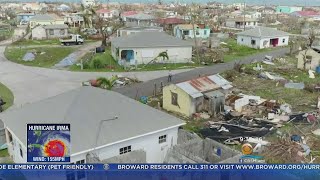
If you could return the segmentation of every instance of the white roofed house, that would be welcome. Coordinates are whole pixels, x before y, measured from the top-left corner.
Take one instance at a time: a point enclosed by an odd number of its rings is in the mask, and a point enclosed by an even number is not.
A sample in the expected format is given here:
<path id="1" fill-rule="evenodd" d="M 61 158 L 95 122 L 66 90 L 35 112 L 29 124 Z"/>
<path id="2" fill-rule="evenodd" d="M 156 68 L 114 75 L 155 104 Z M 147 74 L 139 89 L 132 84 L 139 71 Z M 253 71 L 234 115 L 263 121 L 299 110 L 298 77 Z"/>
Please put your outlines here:
<path id="1" fill-rule="evenodd" d="M 64 24 L 59 24 L 55 25 L 40 25 L 32 29 L 32 38 L 33 40 L 50 39 L 67 37 L 68 35 L 68 25 Z"/>
<path id="2" fill-rule="evenodd" d="M 155 59 L 159 54 L 163 52 L 167 52 L 169 59 L 164 61 L 164 63 L 187 63 L 191 61 L 192 55 L 192 43 L 177 38 L 169 35 L 163 32 L 153 31 L 148 32 L 140 32 L 126 36 L 119 37 L 111 39 L 111 50 L 113 58 L 121 65 L 129 65 L 146 64 Z M 162 61 L 162 59 L 158 59 L 158 61 Z"/>
<path id="3" fill-rule="evenodd" d="M 287 46 L 289 41 L 289 36 L 290 34 L 286 32 L 277 30 L 273 28 L 265 27 L 256 27 L 256 28 L 245 31 L 238 33 L 237 34 L 237 44 L 246 46 L 257 49 L 261 49 L 265 48 L 283 46 Z"/>
<path id="4" fill-rule="evenodd" d="M 148 106 L 115 92 L 92 87 L 83 87 L 43 100 L 1 113 L 0 118 L 4 123 L 7 144 L 9 153 L 15 163 L 26 163 L 27 159 L 27 139 L 26 134 L 27 124 L 70 124 L 70 144 L 71 142 L 70 155 L 71 163 L 93 163 L 99 162 L 112 163 L 162 163 L 168 150 L 172 147 L 177 144 L 178 128 L 185 124 L 182 120 Z M 128 158 L 122 162 L 123 158 Z"/>
<path id="5" fill-rule="evenodd" d="M 64 24 L 64 19 L 54 14 L 38 14 L 29 19 L 29 24 L 31 29 L 37 26 L 38 25 L 51 25 Z"/>

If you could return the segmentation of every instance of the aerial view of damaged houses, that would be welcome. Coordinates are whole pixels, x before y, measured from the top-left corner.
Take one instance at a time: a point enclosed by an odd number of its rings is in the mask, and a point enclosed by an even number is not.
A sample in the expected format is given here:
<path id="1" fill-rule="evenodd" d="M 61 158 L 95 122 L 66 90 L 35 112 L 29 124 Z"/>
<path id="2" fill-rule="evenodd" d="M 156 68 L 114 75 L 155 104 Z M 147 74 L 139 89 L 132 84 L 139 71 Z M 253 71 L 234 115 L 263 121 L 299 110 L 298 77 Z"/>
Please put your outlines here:
<path id="1" fill-rule="evenodd" d="M 53 1 L 1 0 L 0 9 L 0 163 L 26 163 L 28 151 L 26 132 L 28 124 L 70 124 L 70 163 L 241 163 L 245 162 L 260 163 L 320 163 L 320 6 L 318 1 L 272 0 L 268 1 L 252 0 L 223 0 L 219 1 L 199 0 L 144 0 L 133 1 L 127 0 L 57 0 Z M 94 157 L 86 152 L 96 153 Z"/>

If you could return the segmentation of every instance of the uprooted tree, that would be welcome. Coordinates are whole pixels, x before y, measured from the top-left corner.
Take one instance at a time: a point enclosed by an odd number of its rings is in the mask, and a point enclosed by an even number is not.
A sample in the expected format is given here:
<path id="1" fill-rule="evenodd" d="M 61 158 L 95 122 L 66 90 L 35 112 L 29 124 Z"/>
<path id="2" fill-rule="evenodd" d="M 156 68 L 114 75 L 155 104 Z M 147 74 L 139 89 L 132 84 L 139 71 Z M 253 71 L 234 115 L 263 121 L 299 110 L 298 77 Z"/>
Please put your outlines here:
<path id="1" fill-rule="evenodd" d="M 166 51 L 162 51 L 164 52 L 161 52 L 153 59 L 145 65 L 144 66 L 144 67 L 155 62 L 157 60 L 159 59 L 157 58 L 162 58 L 162 60 L 169 60 L 168 52 Z"/>

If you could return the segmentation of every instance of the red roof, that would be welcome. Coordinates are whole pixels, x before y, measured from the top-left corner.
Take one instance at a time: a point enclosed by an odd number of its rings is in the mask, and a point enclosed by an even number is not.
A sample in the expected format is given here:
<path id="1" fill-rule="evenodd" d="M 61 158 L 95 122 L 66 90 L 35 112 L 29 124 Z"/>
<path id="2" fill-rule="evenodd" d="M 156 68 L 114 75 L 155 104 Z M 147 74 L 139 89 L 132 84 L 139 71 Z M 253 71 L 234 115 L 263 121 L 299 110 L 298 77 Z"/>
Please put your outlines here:
<path id="1" fill-rule="evenodd" d="M 320 15 L 320 13 L 315 11 L 297 11 L 296 13 L 301 16 L 313 16 Z"/>
<path id="2" fill-rule="evenodd" d="M 161 18 L 163 19 L 159 19 L 158 18 L 157 23 L 162 24 L 184 24 L 185 22 L 185 20 L 178 18 Z"/>
<path id="3" fill-rule="evenodd" d="M 126 12 L 122 12 L 121 15 L 124 16 L 129 16 L 134 15 L 139 13 L 136 11 L 124 11 Z"/>
<path id="4" fill-rule="evenodd" d="M 107 9 L 100 9 L 95 12 L 99 13 L 110 13 L 111 11 Z"/>

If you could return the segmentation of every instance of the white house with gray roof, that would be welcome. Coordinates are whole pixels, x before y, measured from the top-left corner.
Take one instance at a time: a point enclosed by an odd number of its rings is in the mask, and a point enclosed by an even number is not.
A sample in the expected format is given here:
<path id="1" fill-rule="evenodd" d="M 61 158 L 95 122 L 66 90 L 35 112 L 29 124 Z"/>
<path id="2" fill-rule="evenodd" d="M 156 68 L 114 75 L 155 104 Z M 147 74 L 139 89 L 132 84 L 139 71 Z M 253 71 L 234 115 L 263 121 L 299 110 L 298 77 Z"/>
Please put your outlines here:
<path id="1" fill-rule="evenodd" d="M 4 123 L 9 153 L 15 163 L 26 163 L 27 159 L 27 139 L 26 134 L 27 124 L 70 124 L 70 138 L 71 144 L 70 157 L 72 163 L 83 163 L 88 162 L 88 156 L 94 157 L 102 161 L 118 156 L 126 155 L 132 151 L 144 151 L 145 157 L 144 158 L 147 163 L 162 163 L 169 148 L 177 144 L 178 128 L 185 124 L 182 120 L 165 113 L 115 92 L 92 87 L 81 87 L 65 93 L 34 103 L 6 111 L 0 114 L 0 118 Z"/>
<path id="2" fill-rule="evenodd" d="M 139 64 L 146 64 L 157 57 L 161 52 L 167 52 L 170 60 L 164 60 L 164 62 L 171 63 L 186 63 L 191 61 L 192 55 L 192 43 L 169 35 L 163 32 L 155 32 L 141 32 L 133 34 L 126 36 L 118 37 L 111 40 L 111 46 L 112 56 L 122 65 L 128 64 L 132 65 Z M 158 59 L 158 62 L 162 61 L 162 59 Z"/>
<path id="3" fill-rule="evenodd" d="M 237 44 L 246 46 L 257 49 L 262 49 L 271 47 L 286 46 L 288 45 L 289 39 L 289 33 L 272 28 L 266 27 L 256 27 L 256 28 L 245 31 L 238 33 L 237 34 Z"/>
<path id="4" fill-rule="evenodd" d="M 37 40 L 50 39 L 67 37 L 68 35 L 68 29 L 69 29 L 68 25 L 64 24 L 58 24 L 56 25 L 40 25 L 32 29 L 31 34 L 32 32 L 32 38 L 33 40 Z"/>

